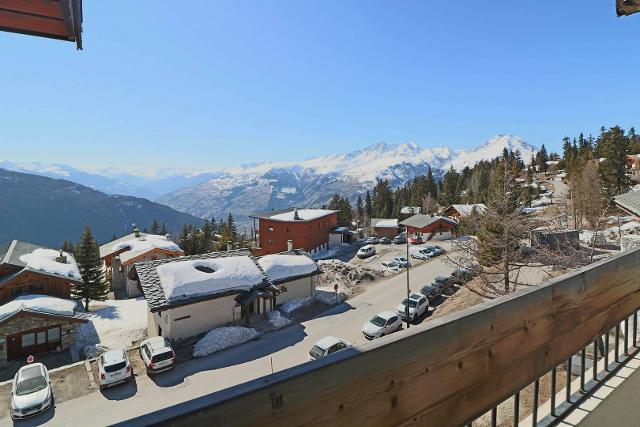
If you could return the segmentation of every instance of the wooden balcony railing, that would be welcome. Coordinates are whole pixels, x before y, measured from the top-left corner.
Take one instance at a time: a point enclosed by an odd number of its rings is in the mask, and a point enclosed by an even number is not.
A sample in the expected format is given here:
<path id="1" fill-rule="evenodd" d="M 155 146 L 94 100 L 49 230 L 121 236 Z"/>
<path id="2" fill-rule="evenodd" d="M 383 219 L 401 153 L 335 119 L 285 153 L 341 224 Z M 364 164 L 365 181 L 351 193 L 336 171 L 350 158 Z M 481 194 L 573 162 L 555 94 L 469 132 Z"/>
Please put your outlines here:
<path id="1" fill-rule="evenodd" d="M 518 293 L 447 316 L 311 363 L 304 364 L 129 421 L 126 425 L 146 425 L 154 423 L 169 426 L 275 425 L 279 426 L 310 425 L 354 426 L 411 424 L 434 426 L 465 425 L 487 412 L 568 360 L 610 329 L 616 327 L 640 307 L 640 249 L 624 253 Z"/>

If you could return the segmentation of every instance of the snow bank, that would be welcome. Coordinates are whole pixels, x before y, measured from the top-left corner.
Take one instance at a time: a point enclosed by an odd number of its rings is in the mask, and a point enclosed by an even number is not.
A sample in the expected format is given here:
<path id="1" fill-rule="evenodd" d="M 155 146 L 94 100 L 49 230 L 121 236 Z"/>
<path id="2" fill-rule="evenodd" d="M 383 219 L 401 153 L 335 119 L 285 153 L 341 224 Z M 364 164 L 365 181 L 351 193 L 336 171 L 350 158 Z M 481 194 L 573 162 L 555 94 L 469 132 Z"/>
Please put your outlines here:
<path id="1" fill-rule="evenodd" d="M 209 295 L 233 289 L 248 290 L 255 285 L 262 283 L 264 277 L 252 259 L 246 256 L 235 256 L 170 262 L 155 267 L 166 298 L 169 302 L 178 300 L 182 298 L 203 295 Z"/>
<path id="2" fill-rule="evenodd" d="M 396 219 L 384 219 L 376 222 L 375 221 L 374 227 L 376 228 L 380 227 L 381 228 L 398 228 L 398 220 Z"/>
<path id="3" fill-rule="evenodd" d="M 96 302 L 92 304 L 104 306 L 87 314 L 88 323 L 79 325 L 76 340 L 76 347 L 83 350 L 87 358 L 97 355 L 104 349 L 126 348 L 132 346 L 147 336 L 148 321 L 147 316 L 147 304 L 145 298 L 141 297 L 136 299 L 120 300 L 109 300 L 101 302 Z"/>
<path id="4" fill-rule="evenodd" d="M 306 221 L 316 219 L 330 214 L 335 211 L 323 209 L 297 209 L 299 220 Z M 281 221 L 294 221 L 295 210 L 288 212 L 283 213 L 279 214 L 273 215 L 269 218 L 271 219 Z"/>
<path id="5" fill-rule="evenodd" d="M 316 263 L 310 258 L 304 255 L 290 255 L 277 254 L 273 255 L 267 255 L 260 258 L 258 262 L 261 267 L 270 279 L 275 281 L 290 278 L 311 274 L 318 270 Z"/>
<path id="6" fill-rule="evenodd" d="M 194 345 L 193 357 L 203 357 L 221 350 L 235 346 L 256 338 L 261 334 L 255 330 L 256 329 L 237 326 L 230 326 L 213 329 Z"/>
<path id="7" fill-rule="evenodd" d="M 268 313 L 267 317 L 267 321 L 273 326 L 278 329 L 282 328 L 292 323 L 292 320 L 282 315 L 279 311 L 275 310 Z"/>
<path id="8" fill-rule="evenodd" d="M 67 277 L 80 280 L 81 276 L 76 262 L 73 256 L 69 253 L 63 252 L 63 254 L 66 258 L 66 263 L 60 262 L 56 260 L 60 255 L 60 252 L 52 249 L 38 248 L 33 251 L 32 253 L 23 255 L 19 257 L 20 261 L 24 263 L 29 268 L 35 270 Z"/>
<path id="9" fill-rule="evenodd" d="M 118 243 L 112 250 L 114 252 L 127 248 L 130 250 L 119 255 L 123 263 L 141 254 L 149 251 L 153 249 L 161 249 L 169 251 L 181 251 L 178 245 L 165 236 L 161 235 L 143 234 L 140 237 L 134 238 Z"/>
<path id="10" fill-rule="evenodd" d="M 63 299 L 45 295 L 35 295 L 26 295 L 20 296 L 13 300 L 5 304 L 0 306 L 0 320 L 10 316 L 23 309 L 27 309 L 40 312 L 54 315 L 69 316 L 73 316 L 77 303 L 72 300 Z"/>
<path id="11" fill-rule="evenodd" d="M 314 296 L 310 296 L 308 297 L 294 298 L 287 300 L 281 305 L 280 310 L 285 313 L 290 313 L 302 307 L 306 306 L 310 304 L 314 301 Z"/>

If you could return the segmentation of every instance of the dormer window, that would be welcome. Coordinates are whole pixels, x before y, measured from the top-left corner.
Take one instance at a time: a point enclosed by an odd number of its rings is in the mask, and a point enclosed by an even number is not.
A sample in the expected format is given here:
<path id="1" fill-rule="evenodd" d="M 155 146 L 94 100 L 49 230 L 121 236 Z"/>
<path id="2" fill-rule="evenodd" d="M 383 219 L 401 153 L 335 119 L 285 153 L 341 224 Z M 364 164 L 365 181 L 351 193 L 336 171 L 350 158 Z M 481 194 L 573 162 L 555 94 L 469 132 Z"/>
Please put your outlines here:
<path id="1" fill-rule="evenodd" d="M 215 270 L 207 266 L 195 266 L 195 269 L 201 272 L 211 274 L 215 272 Z"/>

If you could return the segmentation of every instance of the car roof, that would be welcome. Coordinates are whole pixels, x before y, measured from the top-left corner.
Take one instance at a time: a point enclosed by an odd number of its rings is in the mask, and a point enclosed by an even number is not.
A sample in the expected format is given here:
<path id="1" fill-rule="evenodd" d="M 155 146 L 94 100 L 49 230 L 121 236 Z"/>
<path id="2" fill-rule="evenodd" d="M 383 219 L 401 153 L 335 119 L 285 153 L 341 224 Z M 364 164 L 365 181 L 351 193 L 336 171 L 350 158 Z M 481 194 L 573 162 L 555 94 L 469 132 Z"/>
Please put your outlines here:
<path id="1" fill-rule="evenodd" d="M 436 276 L 434 280 L 439 281 L 447 280 L 447 277 L 445 276 Z"/>
<path id="2" fill-rule="evenodd" d="M 40 363 L 35 363 L 33 364 L 26 365 L 20 368 L 18 372 L 18 376 L 19 380 L 23 380 L 35 378 L 44 376 L 44 365 Z"/>
<path id="3" fill-rule="evenodd" d="M 421 294 L 415 293 L 413 294 L 411 294 L 409 298 L 412 299 L 416 300 L 425 297 Z"/>
<path id="4" fill-rule="evenodd" d="M 154 352 L 160 352 L 166 350 L 172 350 L 169 344 L 165 338 L 161 336 L 157 337 L 153 337 L 148 339 L 144 341 L 148 348 Z"/>
<path id="5" fill-rule="evenodd" d="M 377 314 L 377 316 L 382 318 L 386 320 L 390 319 L 391 317 L 396 316 L 396 313 L 391 311 L 384 311 L 382 312 Z"/>
<path id="6" fill-rule="evenodd" d="M 360 250 L 372 248 L 374 248 L 374 246 L 369 244 L 367 245 L 366 245 L 360 248 Z"/>
<path id="7" fill-rule="evenodd" d="M 120 349 L 115 349 L 117 350 L 110 350 L 104 353 L 103 353 L 102 357 L 105 364 L 109 365 L 119 363 L 125 360 L 125 357 L 124 350 Z"/>
<path id="8" fill-rule="evenodd" d="M 332 336 L 326 336 L 318 341 L 315 345 L 325 350 L 336 344 L 340 342 L 342 342 L 342 340 Z"/>

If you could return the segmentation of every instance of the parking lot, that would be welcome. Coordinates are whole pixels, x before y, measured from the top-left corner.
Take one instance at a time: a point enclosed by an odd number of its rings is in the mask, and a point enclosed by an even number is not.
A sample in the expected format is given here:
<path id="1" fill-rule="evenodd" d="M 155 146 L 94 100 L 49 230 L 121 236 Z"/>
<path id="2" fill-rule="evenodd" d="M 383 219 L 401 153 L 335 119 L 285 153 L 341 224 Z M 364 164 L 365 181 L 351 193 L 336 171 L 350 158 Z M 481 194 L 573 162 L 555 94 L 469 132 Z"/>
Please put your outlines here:
<path id="1" fill-rule="evenodd" d="M 376 254 L 373 256 L 365 259 L 361 259 L 354 255 L 349 261 L 350 263 L 363 265 L 370 268 L 383 269 L 382 262 L 390 262 L 395 257 L 407 257 L 407 244 L 399 244 L 397 245 L 392 243 L 390 244 L 378 244 L 374 245 L 376 249 Z M 409 254 L 423 247 L 436 245 L 442 247 L 449 253 L 452 249 L 452 245 L 451 241 L 434 241 L 436 240 L 417 245 L 409 245 Z M 431 260 L 420 260 L 409 257 L 412 266 L 415 267 Z"/>

